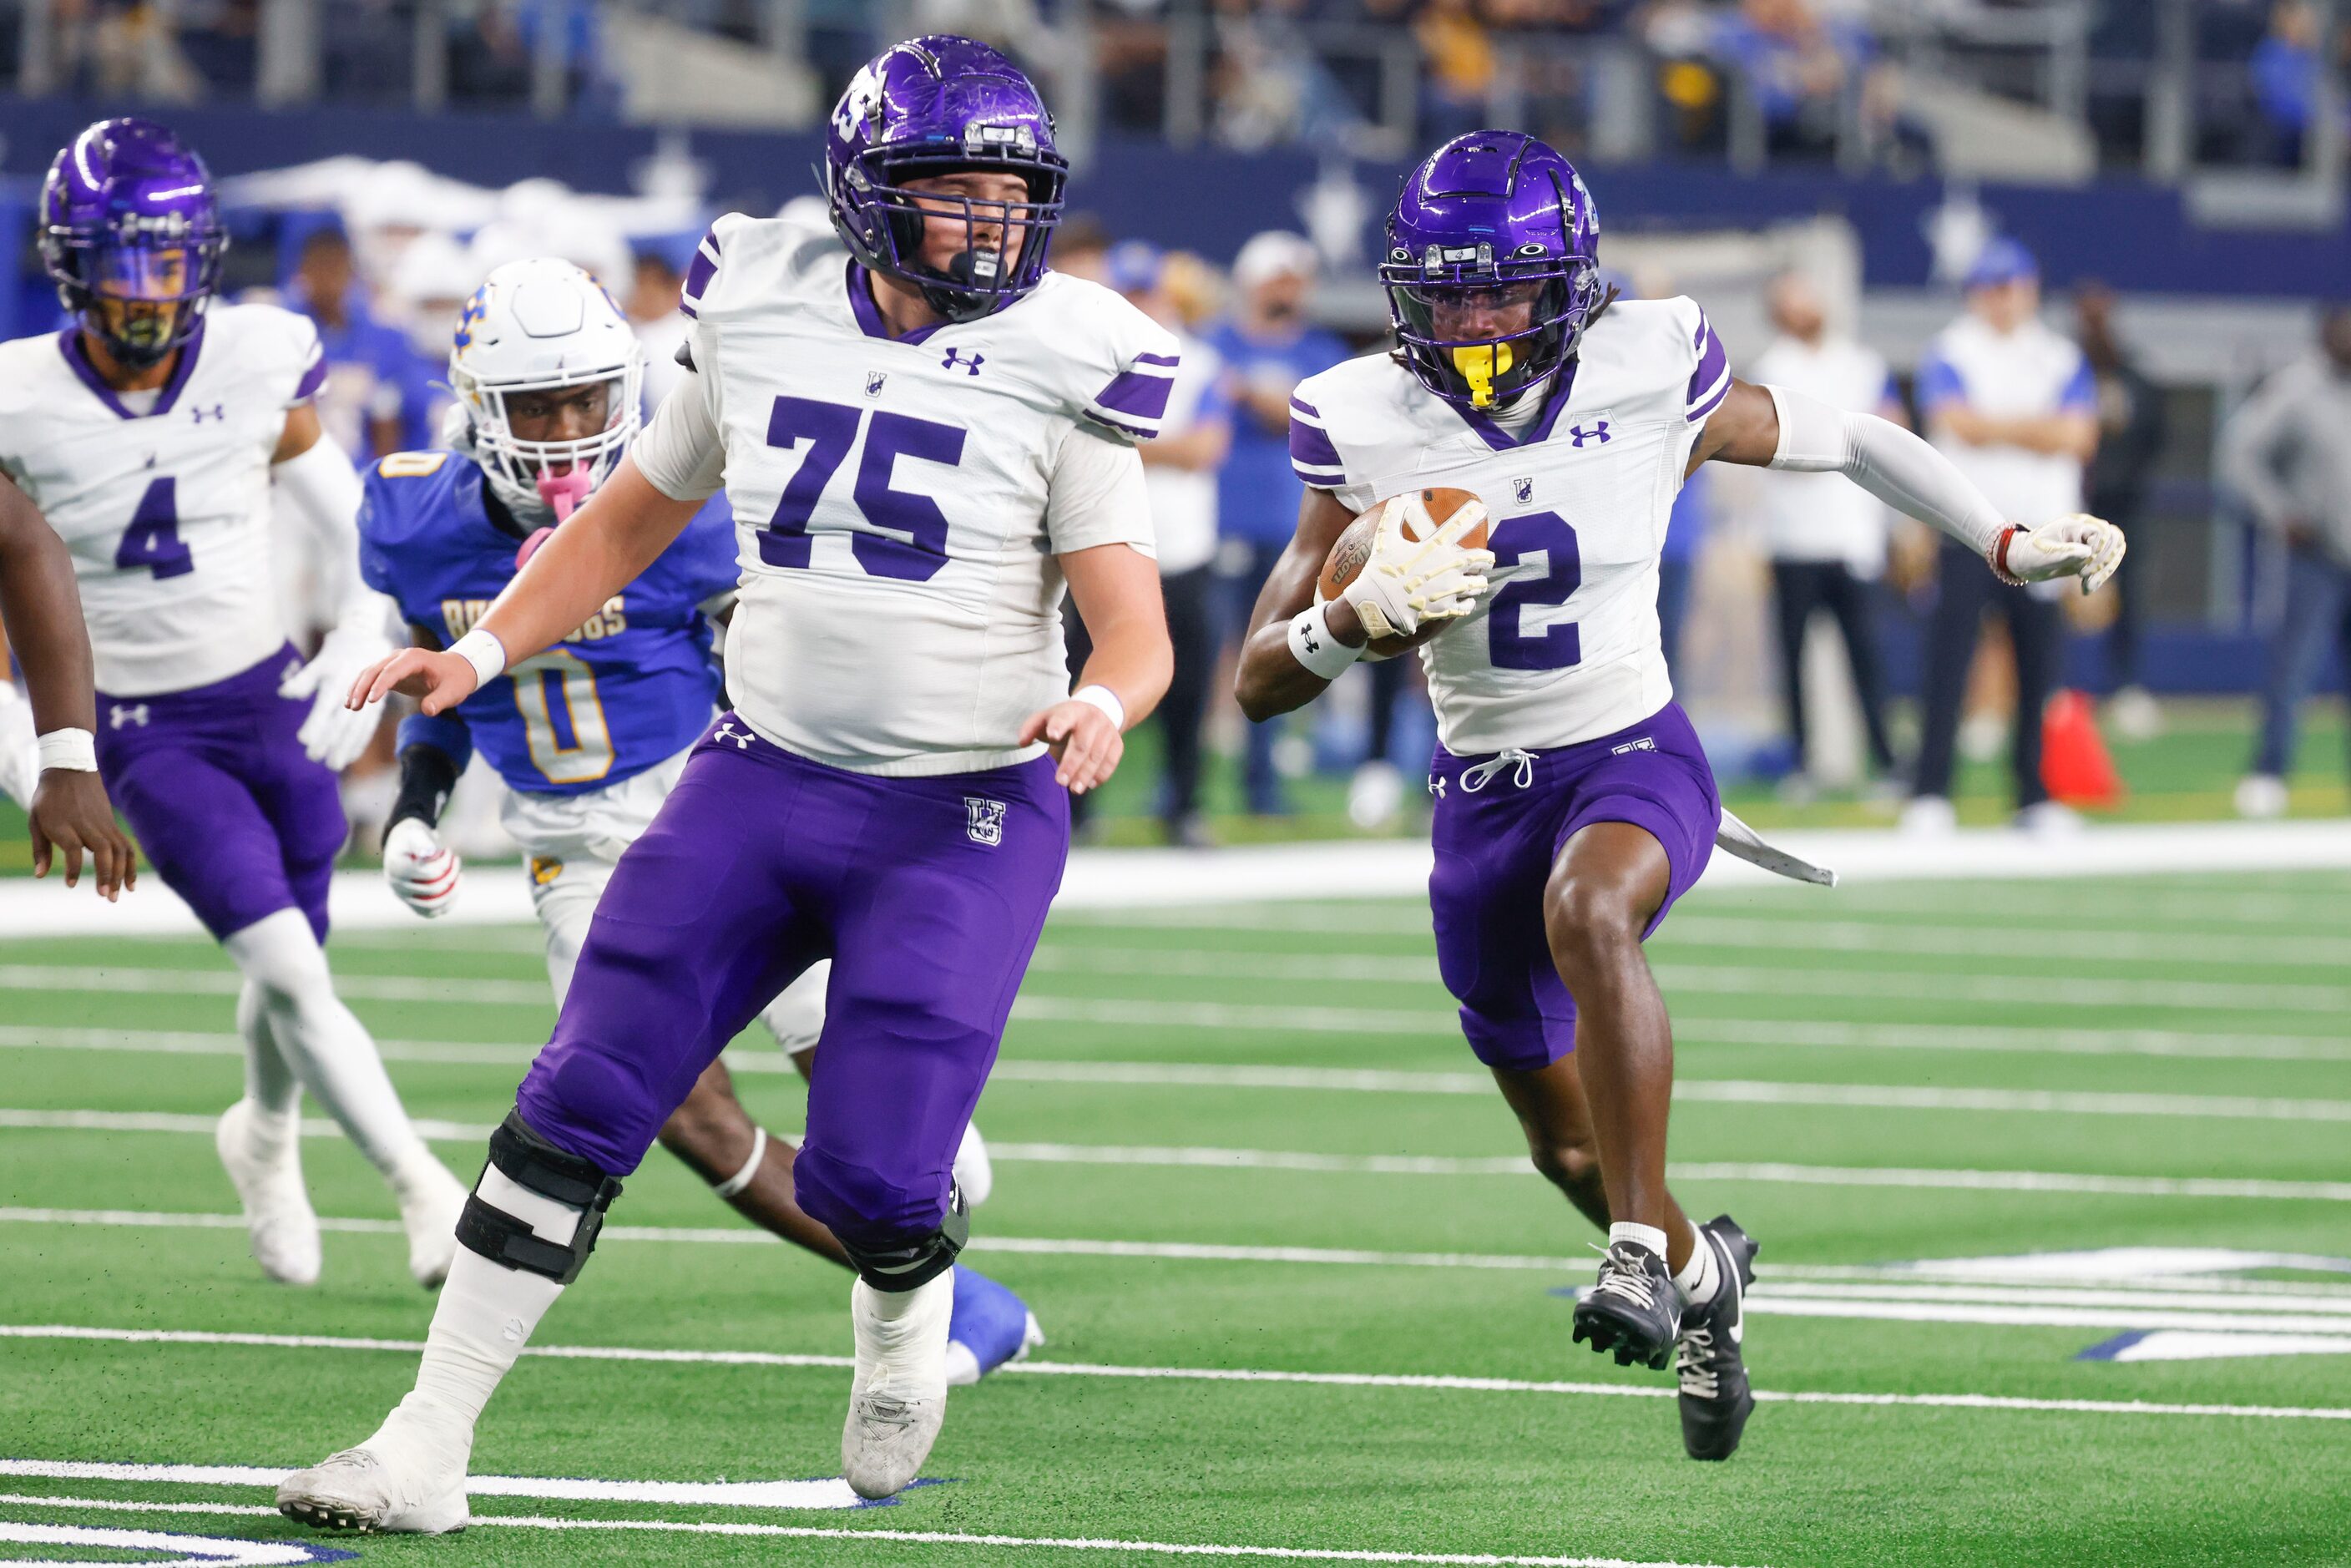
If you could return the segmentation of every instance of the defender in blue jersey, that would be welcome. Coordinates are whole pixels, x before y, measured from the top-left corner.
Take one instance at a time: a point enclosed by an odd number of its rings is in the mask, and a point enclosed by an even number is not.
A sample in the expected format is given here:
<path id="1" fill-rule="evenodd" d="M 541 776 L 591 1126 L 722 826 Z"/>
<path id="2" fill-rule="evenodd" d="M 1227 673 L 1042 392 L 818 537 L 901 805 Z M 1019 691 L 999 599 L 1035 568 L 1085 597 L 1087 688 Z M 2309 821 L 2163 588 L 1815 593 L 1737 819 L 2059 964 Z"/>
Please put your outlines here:
<path id="1" fill-rule="evenodd" d="M 520 662 L 445 715 L 406 718 L 398 735 L 402 782 L 384 842 L 386 876 L 404 903 L 430 918 L 450 906 L 461 867 L 434 830 L 451 787 L 477 751 L 508 787 L 501 821 L 527 855 L 556 997 L 564 996 L 598 901 L 622 853 L 647 827 L 714 717 L 719 686 L 715 619 L 730 610 L 738 575 L 733 516 L 722 497 L 714 499 L 663 552 L 558 647 Z M 360 521 L 361 570 L 371 586 L 394 598 L 421 646 L 445 646 L 470 631 L 539 540 L 604 478 L 637 429 L 642 350 L 601 286 L 570 263 L 530 259 L 496 269 L 466 308 L 449 375 L 467 419 L 458 450 L 392 454 L 368 469 Z M 793 1198 L 793 1146 L 758 1128 L 734 1096 L 726 1069 L 715 1061 L 662 1133 L 662 1141 L 750 1219 L 847 1267 L 840 1243 Z M 1013 1292 L 966 1268 L 957 1284 L 950 1371 L 966 1383 L 1041 1342 L 1033 1318 Z M 805 1072 L 822 1021 L 826 966 L 790 987 L 762 1016 Z M 984 1145 L 973 1139 L 956 1170 L 967 1192 L 987 1186 Z"/>

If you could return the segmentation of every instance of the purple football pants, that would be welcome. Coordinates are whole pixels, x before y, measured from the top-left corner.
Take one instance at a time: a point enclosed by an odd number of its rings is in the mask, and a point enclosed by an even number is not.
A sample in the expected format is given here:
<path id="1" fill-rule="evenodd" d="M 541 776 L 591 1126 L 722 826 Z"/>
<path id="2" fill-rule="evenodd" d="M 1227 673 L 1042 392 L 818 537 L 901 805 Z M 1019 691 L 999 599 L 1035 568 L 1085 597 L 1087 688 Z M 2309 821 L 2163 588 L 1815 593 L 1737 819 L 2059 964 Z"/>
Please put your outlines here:
<path id="1" fill-rule="evenodd" d="M 1560 852 L 1572 834 L 1595 821 L 1618 821 L 1643 828 L 1663 845 L 1670 864 L 1669 892 L 1643 936 L 1654 932 L 1672 904 L 1698 881 L 1710 856 L 1721 810 L 1710 767 L 1682 709 L 1671 703 L 1649 718 L 1614 735 L 1559 749 L 1493 758 L 1456 757 L 1439 748 L 1432 766 L 1434 868 L 1429 889 L 1440 974 L 1458 1003 L 1464 1032 L 1481 1062 L 1522 1072 L 1544 1067 L 1573 1051 L 1575 1006 L 1552 959 L 1545 925 L 1542 892 Z"/>
<path id="2" fill-rule="evenodd" d="M 97 751 L 102 780 L 152 864 L 217 938 L 224 938 L 282 909 L 299 908 L 322 943 L 328 931 L 328 894 L 334 863 L 349 832 L 334 773 L 308 757 L 297 736 L 312 705 L 277 695 L 280 679 L 301 660 L 292 646 L 224 682 L 180 692 L 126 698 L 98 693 Z"/>
<path id="3" fill-rule="evenodd" d="M 947 1213 L 953 1160 L 997 1053 L 1008 1015 L 1061 877 L 1069 843 L 1068 800 L 1049 757 L 990 772 L 918 779 L 877 778 L 834 769 L 759 741 L 729 716 L 705 736 L 651 827 L 622 856 L 598 908 L 549 1045 L 539 1053 L 517 1093 L 519 1113 L 544 1137 L 618 1177 L 630 1174 L 706 1065 L 794 978 L 820 957 L 834 960 L 795 1185 L 799 1204 L 852 1247 L 883 1250 L 929 1237 Z"/>

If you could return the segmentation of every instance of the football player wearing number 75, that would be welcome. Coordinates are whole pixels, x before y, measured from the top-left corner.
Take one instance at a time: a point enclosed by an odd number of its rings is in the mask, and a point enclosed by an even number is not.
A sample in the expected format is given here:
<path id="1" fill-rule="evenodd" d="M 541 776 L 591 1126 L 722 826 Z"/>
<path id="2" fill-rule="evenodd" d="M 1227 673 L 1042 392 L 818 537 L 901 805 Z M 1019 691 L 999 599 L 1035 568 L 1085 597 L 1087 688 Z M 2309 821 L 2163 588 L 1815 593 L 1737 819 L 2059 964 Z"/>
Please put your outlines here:
<path id="1" fill-rule="evenodd" d="M 1242 707 L 1259 720 L 1308 703 L 1359 656 L 1419 644 L 1438 718 L 1431 904 L 1440 968 L 1470 1043 L 1523 1125 L 1536 1166 L 1610 1236 L 1596 1283 L 1574 1309 L 1574 1337 L 1624 1363 L 1677 1364 L 1684 1443 L 1694 1458 L 1722 1459 L 1736 1447 L 1752 1402 L 1740 1354 L 1741 1305 L 1755 1245 L 1727 1216 L 1695 1228 L 1664 1182 L 1673 1059 L 1667 1014 L 1640 946 L 1701 873 L 1717 839 L 1750 859 L 1775 854 L 1723 816 L 1708 764 L 1670 689 L 1656 616 L 1658 560 L 1671 504 L 1687 473 L 1708 460 L 1843 475 L 1887 503 L 1965 541 L 2009 582 L 2072 577 L 2093 591 L 2120 564 L 2124 539 L 2110 524 L 2079 516 L 2028 530 L 2011 524 L 1934 448 L 1889 422 L 1735 378 L 1704 312 L 1687 298 L 1640 303 L 1603 296 L 1593 199 L 1566 159 L 1525 134 L 1482 131 L 1448 141 L 1410 175 L 1390 221 L 1381 272 L 1400 350 L 1353 360 L 1301 383 L 1291 403 L 1292 459 L 1307 487 L 1294 541 L 1259 600 L 1237 680 Z"/>
<path id="2" fill-rule="evenodd" d="M 1156 433 L 1177 359 L 1174 338 L 1113 291 L 1045 268 L 1067 171 L 1036 89 L 1002 55 L 967 39 L 932 36 L 891 47 L 856 74 L 831 120 L 825 175 L 831 225 L 726 216 L 705 236 L 684 285 L 691 368 L 611 474 L 448 652 L 403 651 L 352 685 L 354 707 L 407 690 L 434 716 L 577 630 L 665 549 L 721 487 L 736 517 L 743 578 L 726 650 L 730 708 L 696 747 L 650 827 L 621 855 L 590 930 L 551 1040 L 530 1067 L 458 1228 L 463 1246 L 434 1314 L 414 1390 L 364 1443 L 282 1483 L 280 1510 L 319 1525 L 434 1532 L 461 1527 L 475 1420 L 542 1316 L 586 1263 L 608 1207 L 705 1067 L 782 988 L 821 957 L 833 963 L 794 1194 L 857 1266 L 850 1303 L 856 1361 L 840 1450 L 846 1479 L 866 1498 L 889 1497 L 915 1479 L 943 1419 L 954 1268 L 969 1224 L 951 1168 L 1067 859 L 1069 793 L 1101 785 L 1172 674 L 1137 442 Z M 1066 585 L 1096 648 L 1071 692 L 1058 607 Z"/>
<path id="3" fill-rule="evenodd" d="M 214 298 L 227 238 L 206 166 L 160 124 L 128 118 L 94 123 L 56 156 L 41 194 L 38 237 L 45 265 L 72 320 L 63 331 L 0 344 L 0 464 L 70 549 L 95 661 L 97 731 L 72 767 L 95 767 L 154 867 L 228 952 L 244 977 L 235 1015 L 246 1052 L 246 1094 L 220 1118 L 215 1145 L 243 1203 L 255 1259 L 273 1280 L 312 1284 L 321 1273 L 319 1234 L 298 1160 L 298 1103 L 305 1089 L 332 1115 L 398 1197 L 413 1278 L 431 1287 L 447 1271 L 465 1189 L 413 1131 L 365 1029 L 337 997 L 325 954 L 328 883 L 347 832 L 334 774 L 364 749 L 380 716 L 348 713 L 340 700 L 354 674 L 390 652 L 396 622 L 391 602 L 360 581 L 354 520 L 361 488 L 347 457 L 323 436 L 311 400 L 327 371 L 311 322 L 271 305 L 226 305 Z M 307 664 L 289 643 L 281 620 L 270 549 L 273 493 L 321 537 L 336 625 Z"/>

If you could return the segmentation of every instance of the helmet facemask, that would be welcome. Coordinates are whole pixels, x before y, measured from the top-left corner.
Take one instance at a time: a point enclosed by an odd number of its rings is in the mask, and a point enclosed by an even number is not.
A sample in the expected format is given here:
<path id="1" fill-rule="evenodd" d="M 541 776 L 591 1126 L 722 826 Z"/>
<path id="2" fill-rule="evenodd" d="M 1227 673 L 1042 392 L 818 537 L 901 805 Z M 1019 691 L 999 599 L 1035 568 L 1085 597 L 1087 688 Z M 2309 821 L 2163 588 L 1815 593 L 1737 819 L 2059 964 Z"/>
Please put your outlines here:
<path id="1" fill-rule="evenodd" d="M 641 425 L 643 354 L 633 351 L 624 364 L 594 366 L 531 380 L 489 382 L 453 360 L 450 379 L 471 425 L 473 452 L 500 499 L 519 517 L 561 521 L 609 477 Z M 589 426 L 585 434 L 534 438 L 522 433 L 558 425 Z M 561 410 L 585 401 L 587 418 L 564 420 Z"/>
<path id="2" fill-rule="evenodd" d="M 1415 260 L 1394 258 L 1380 269 L 1394 327 L 1406 364 L 1422 384 L 1441 397 L 1482 412 L 1502 407 L 1555 375 L 1568 361 L 1598 301 L 1597 268 L 1587 261 L 1546 256 L 1497 264 L 1488 256 L 1449 259 L 1432 255 Z"/>
<path id="3" fill-rule="evenodd" d="M 1008 141 L 1002 156 L 946 160 L 890 156 L 890 150 L 874 150 L 850 162 L 832 197 L 835 221 L 863 266 L 915 287 L 932 309 L 949 321 L 970 321 L 999 310 L 1033 288 L 1043 274 L 1052 232 L 1061 216 L 1065 170 L 1055 153 L 1039 152 L 1032 138 L 1024 146 Z M 913 181 L 959 173 L 1009 173 L 1021 177 L 1027 200 L 989 199 L 954 192 L 912 189 Z M 932 224 L 961 225 L 964 240 L 943 268 L 925 257 Z"/>
<path id="4" fill-rule="evenodd" d="M 128 369 L 145 370 L 161 363 L 193 336 L 218 283 L 226 235 L 214 224 L 193 224 L 175 214 L 154 217 L 125 217 L 105 229 L 55 225 L 43 232 L 41 245 L 46 268 L 57 284 L 60 299 L 84 331 L 102 344 L 109 357 Z"/>

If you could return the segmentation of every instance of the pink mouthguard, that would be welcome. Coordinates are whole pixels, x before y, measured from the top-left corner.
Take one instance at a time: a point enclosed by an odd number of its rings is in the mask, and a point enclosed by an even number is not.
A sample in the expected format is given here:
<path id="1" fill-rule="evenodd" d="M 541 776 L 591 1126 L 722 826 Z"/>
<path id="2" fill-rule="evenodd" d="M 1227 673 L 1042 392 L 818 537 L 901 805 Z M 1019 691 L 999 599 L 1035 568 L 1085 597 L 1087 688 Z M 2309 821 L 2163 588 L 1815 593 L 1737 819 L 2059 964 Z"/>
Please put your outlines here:
<path id="1" fill-rule="evenodd" d="M 576 464 L 561 475 L 540 472 L 535 483 L 542 499 L 553 512 L 559 527 L 587 499 L 592 489 L 591 475 L 584 465 Z M 524 542 L 517 553 L 517 570 L 520 570 L 555 531 L 552 526 L 535 530 Z"/>

